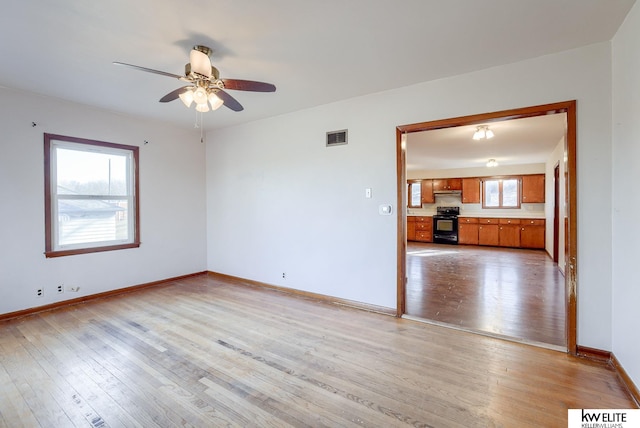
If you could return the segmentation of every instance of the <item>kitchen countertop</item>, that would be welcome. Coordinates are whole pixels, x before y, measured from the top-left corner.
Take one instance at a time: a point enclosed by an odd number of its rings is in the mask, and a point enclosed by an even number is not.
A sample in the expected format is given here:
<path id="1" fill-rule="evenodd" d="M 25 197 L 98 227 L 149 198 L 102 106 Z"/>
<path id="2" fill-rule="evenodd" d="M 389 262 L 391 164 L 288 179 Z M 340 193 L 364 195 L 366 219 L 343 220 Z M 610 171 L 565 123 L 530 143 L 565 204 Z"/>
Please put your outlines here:
<path id="1" fill-rule="evenodd" d="M 467 217 L 474 218 L 502 218 L 525 219 L 539 219 L 543 220 L 546 219 L 544 213 L 527 213 L 519 212 L 513 214 L 491 213 L 466 213 L 458 215 L 459 218 L 463 218 Z M 416 211 L 407 213 L 407 216 L 417 217 L 424 216 L 432 216 L 437 214 L 431 211 L 427 212 L 414 212 Z"/>

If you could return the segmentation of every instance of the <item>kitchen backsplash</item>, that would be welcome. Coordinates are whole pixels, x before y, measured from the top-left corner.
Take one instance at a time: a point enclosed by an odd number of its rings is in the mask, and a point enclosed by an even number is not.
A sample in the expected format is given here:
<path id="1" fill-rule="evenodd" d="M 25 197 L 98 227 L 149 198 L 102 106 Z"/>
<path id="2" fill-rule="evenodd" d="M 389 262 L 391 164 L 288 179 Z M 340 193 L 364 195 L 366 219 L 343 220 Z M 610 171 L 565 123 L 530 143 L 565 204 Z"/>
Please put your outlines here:
<path id="1" fill-rule="evenodd" d="M 481 204 L 465 204 L 461 203 L 460 195 L 436 195 L 436 203 L 432 204 L 423 204 L 422 208 L 407 208 L 407 215 L 412 215 L 421 216 L 419 215 L 430 216 L 436 214 L 436 207 L 441 206 L 456 206 L 460 207 L 460 216 L 485 217 L 504 217 L 527 218 L 545 218 L 545 203 L 521 204 L 521 209 L 483 209 Z"/>

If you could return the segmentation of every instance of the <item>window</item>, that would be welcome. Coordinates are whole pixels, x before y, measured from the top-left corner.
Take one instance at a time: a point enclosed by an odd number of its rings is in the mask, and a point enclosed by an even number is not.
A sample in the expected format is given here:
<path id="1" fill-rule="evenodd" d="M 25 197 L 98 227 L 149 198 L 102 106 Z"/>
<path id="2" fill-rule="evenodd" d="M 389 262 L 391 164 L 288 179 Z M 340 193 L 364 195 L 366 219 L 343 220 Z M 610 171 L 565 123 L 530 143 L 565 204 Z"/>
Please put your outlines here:
<path id="1" fill-rule="evenodd" d="M 421 185 L 421 181 L 408 181 L 408 208 L 422 208 L 422 198 Z"/>
<path id="2" fill-rule="evenodd" d="M 516 178 L 502 179 L 495 178 L 497 179 L 483 179 L 483 196 L 482 200 L 483 204 L 483 208 L 520 208 L 520 179 Z"/>
<path id="3" fill-rule="evenodd" d="M 139 219 L 138 147 L 115 144 L 44 133 L 45 159 L 45 257 L 54 257 L 93 252 L 140 247 Z"/>

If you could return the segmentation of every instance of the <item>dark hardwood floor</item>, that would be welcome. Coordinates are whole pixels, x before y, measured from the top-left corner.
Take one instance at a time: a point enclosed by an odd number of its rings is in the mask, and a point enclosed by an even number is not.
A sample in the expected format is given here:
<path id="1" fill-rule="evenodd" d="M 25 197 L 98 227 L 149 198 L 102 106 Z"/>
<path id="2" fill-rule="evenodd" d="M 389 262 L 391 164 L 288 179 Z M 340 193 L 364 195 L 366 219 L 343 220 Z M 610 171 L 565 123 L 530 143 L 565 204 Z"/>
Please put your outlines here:
<path id="1" fill-rule="evenodd" d="M 409 242 L 407 249 L 407 264 L 406 313 L 412 316 L 470 330 L 532 342 L 566 348 L 564 278 L 557 267 L 544 251 L 472 246 Z"/>
<path id="2" fill-rule="evenodd" d="M 256 288 L 210 275 L 200 275 L 147 289 L 7 321 L 0 322 L 0 426 L 5 427 L 247 427 L 343 427 L 375 427 L 412 426 L 417 427 L 566 426 L 568 408 L 633 408 L 634 403 L 610 366 L 550 350 L 321 302 L 268 289 Z"/>

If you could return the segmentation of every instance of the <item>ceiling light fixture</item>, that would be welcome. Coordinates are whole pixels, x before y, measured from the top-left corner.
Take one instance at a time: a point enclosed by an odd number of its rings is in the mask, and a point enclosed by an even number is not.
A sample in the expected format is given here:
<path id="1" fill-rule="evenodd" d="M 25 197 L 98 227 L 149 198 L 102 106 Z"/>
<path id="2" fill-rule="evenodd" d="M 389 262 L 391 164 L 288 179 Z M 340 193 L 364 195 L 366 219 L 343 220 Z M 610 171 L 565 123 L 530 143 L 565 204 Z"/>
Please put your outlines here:
<path id="1" fill-rule="evenodd" d="M 488 126 L 484 125 L 480 126 L 477 126 L 472 138 L 474 140 L 489 139 L 494 137 L 494 133 L 490 130 Z"/>
<path id="2" fill-rule="evenodd" d="M 215 110 L 222 106 L 224 102 L 216 94 L 216 88 L 208 88 L 204 85 L 200 85 L 194 90 L 193 88 L 189 88 L 178 95 L 180 99 L 188 109 L 194 102 L 196 105 L 196 110 L 200 112 L 207 112 L 211 110 Z"/>
<path id="3" fill-rule="evenodd" d="M 497 161 L 494 159 L 489 159 L 487 163 L 486 162 L 486 166 L 491 168 L 492 167 L 497 167 L 499 165 Z"/>

